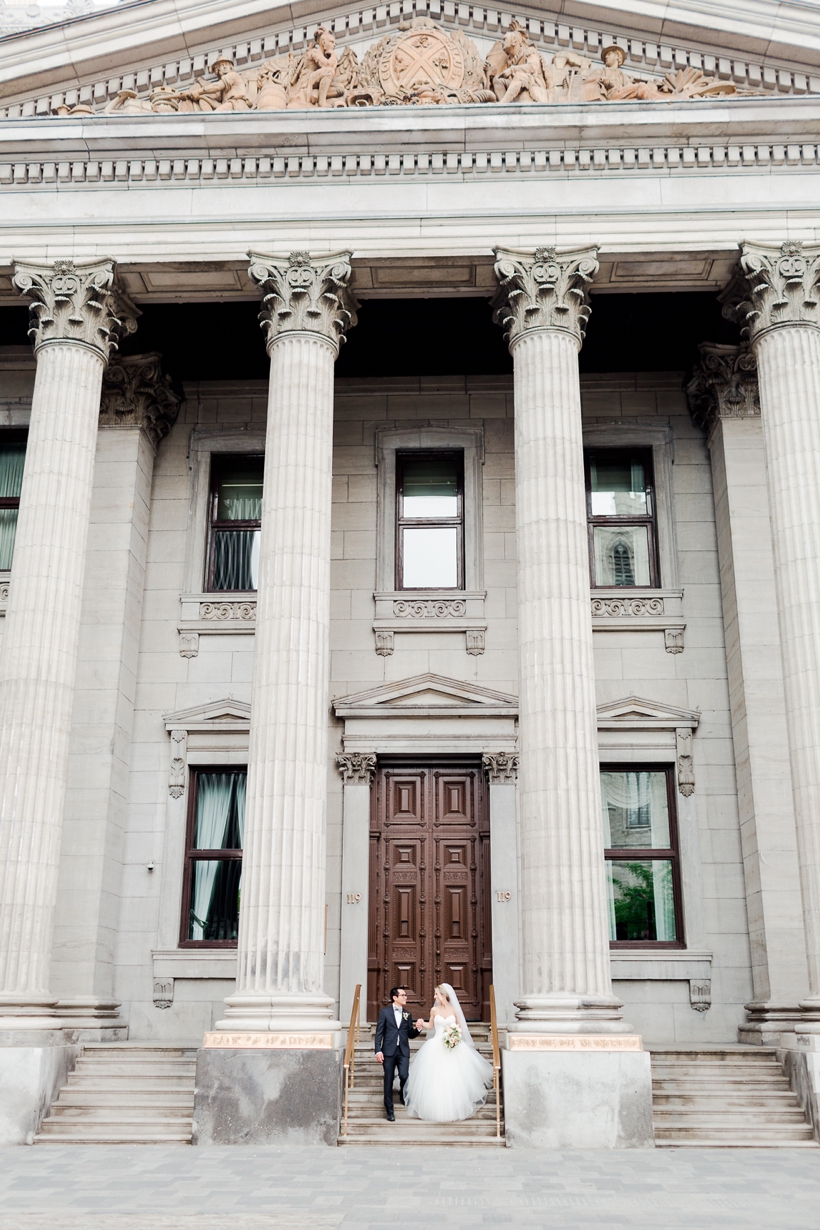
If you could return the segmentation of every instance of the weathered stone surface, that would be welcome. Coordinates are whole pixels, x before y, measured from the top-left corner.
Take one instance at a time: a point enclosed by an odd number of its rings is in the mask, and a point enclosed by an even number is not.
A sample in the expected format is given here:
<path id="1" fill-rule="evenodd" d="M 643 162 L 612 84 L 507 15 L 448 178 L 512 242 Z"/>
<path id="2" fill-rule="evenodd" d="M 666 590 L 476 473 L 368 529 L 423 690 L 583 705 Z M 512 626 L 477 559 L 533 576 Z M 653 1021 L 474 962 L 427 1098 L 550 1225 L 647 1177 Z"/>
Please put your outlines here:
<path id="1" fill-rule="evenodd" d="M 502 1055 L 507 1145 L 522 1148 L 567 1149 L 586 1148 L 653 1148 L 654 1144 L 650 1058 L 649 1052 L 599 1052 L 593 1053 L 504 1051 Z"/>
<path id="2" fill-rule="evenodd" d="M 52 1035 L 38 1030 L 45 1043 L 26 1045 L 26 1032 L 30 1038 L 33 1031 L 6 1031 L 0 1038 L 0 1145 L 7 1145 L 31 1143 L 50 1104 L 60 1087 L 64 1084 L 82 1048 L 78 1046 L 58 1044 L 60 1035 L 55 1033 L 53 1037 L 57 1044 L 47 1044 Z"/>
<path id="3" fill-rule="evenodd" d="M 320 1051 L 298 1050 L 241 1050 L 203 1049 L 198 1051 L 193 1131 L 193 1143 L 200 1145 L 244 1144 L 249 1145 L 335 1145 L 339 1131 L 341 1052 L 334 1050 Z"/>

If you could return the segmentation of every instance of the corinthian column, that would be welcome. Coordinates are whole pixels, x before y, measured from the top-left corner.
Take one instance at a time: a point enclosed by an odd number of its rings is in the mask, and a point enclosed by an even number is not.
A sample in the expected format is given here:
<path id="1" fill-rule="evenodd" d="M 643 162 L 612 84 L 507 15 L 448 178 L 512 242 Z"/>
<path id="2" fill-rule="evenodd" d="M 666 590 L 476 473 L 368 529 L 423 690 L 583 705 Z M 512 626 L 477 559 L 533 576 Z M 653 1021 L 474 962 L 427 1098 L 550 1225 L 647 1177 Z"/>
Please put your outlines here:
<path id="1" fill-rule="evenodd" d="M 744 244 L 740 259 L 748 293 L 735 310 L 748 335 L 757 361 L 761 409 L 765 440 L 789 747 L 808 963 L 809 995 L 800 1007 L 820 1010 L 820 559 L 820 266 L 820 245 L 804 249 L 800 243 L 785 243 L 779 248 Z"/>
<path id="2" fill-rule="evenodd" d="M 530 1032 L 597 1032 L 624 1029 L 611 985 L 600 798 L 578 356 L 589 311 L 586 289 L 597 271 L 596 248 L 558 254 L 554 249 L 537 249 L 535 254 L 497 250 L 495 270 L 499 284 L 494 319 L 504 330 L 514 361 L 516 512 L 518 575 L 520 760 L 519 797 L 522 882 L 523 998 L 517 1002 L 519 1027 Z"/>
<path id="3" fill-rule="evenodd" d="M 355 301 L 347 286 L 351 273 L 348 252 L 317 259 L 298 251 L 283 259 L 251 254 L 250 276 L 262 287 L 262 323 L 271 360 L 250 739 L 236 994 L 230 997 L 221 1029 L 313 1032 L 339 1028 L 331 1019 L 332 999 L 323 992 L 325 905 L 325 830 L 329 664 L 330 547 L 334 362 L 345 333 L 355 322 Z"/>
<path id="4" fill-rule="evenodd" d="M 136 329 L 135 310 L 115 284 L 114 262 L 58 262 L 51 266 L 16 265 L 15 288 L 31 300 L 31 334 L 37 365 L 10 592 L 0 669 L 0 1026 L 19 1029 L 54 1028 L 56 1020 L 49 975 L 61 829 L 65 798 L 83 582 L 102 376 L 120 334 Z"/>

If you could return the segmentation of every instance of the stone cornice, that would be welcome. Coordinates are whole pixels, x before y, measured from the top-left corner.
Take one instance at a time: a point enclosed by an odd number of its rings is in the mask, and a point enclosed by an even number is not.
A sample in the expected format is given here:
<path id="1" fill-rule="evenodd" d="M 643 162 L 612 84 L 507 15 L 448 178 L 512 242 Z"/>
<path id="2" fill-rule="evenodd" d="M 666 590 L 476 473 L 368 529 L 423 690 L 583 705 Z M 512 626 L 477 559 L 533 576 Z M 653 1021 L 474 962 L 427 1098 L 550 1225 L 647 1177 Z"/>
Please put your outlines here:
<path id="1" fill-rule="evenodd" d="M 499 284 L 499 289 L 493 301 L 495 322 L 502 328 L 511 351 L 522 336 L 534 331 L 553 331 L 573 334 L 580 348 L 583 341 L 586 322 L 589 316 L 588 289 L 598 269 L 597 248 L 558 252 L 551 248 L 536 248 L 534 253 L 497 249 L 495 271 Z"/>
<path id="2" fill-rule="evenodd" d="M 704 343 L 698 347 L 701 356 L 685 389 L 693 421 L 709 434 L 718 420 L 724 418 L 743 418 L 760 416 L 756 361 L 748 342 L 740 346 L 711 343 Z"/>
<path id="3" fill-rule="evenodd" d="M 308 252 L 291 252 L 287 258 L 250 253 L 250 276 L 262 290 L 262 308 L 259 319 L 264 332 L 268 351 L 282 336 L 292 333 L 311 333 L 319 335 L 329 342 L 337 351 L 348 329 L 356 324 L 357 301 L 347 286 L 351 276 L 350 252 L 341 252 L 313 259 Z"/>
<path id="4" fill-rule="evenodd" d="M 96 351 L 105 362 L 117 350 L 120 337 L 136 330 L 136 319 L 140 314 L 117 281 L 115 261 L 87 261 L 57 260 L 51 266 L 17 262 L 12 283 L 16 290 L 30 301 L 30 327 L 28 331 L 36 352 L 45 345 L 68 342 L 84 345 Z"/>
<path id="5" fill-rule="evenodd" d="M 800 242 L 784 241 L 779 248 L 764 245 L 744 243 L 741 250 L 740 265 L 745 279 L 747 296 L 734 306 L 734 316 L 743 327 L 742 331 L 753 343 L 768 330 L 782 326 L 799 325 L 820 328 L 820 245 L 804 245 Z"/>
<path id="6" fill-rule="evenodd" d="M 154 353 L 119 358 L 110 364 L 104 374 L 101 397 L 100 425 L 105 427 L 138 426 L 144 429 L 155 448 L 168 432 L 176 419 L 182 398 L 173 388 L 170 376 L 162 372 L 161 355 Z"/>

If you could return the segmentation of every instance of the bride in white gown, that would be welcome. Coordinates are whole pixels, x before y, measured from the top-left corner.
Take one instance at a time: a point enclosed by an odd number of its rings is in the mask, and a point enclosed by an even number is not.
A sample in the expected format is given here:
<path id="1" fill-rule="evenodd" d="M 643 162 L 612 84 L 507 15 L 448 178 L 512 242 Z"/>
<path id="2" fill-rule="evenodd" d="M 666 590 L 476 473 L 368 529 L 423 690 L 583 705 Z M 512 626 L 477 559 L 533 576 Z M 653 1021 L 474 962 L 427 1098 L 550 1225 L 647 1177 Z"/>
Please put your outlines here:
<path id="1" fill-rule="evenodd" d="M 486 1100 L 493 1078 L 493 1068 L 476 1050 L 456 994 L 448 983 L 435 988 L 435 1002 L 428 1021 L 419 1020 L 416 1027 L 426 1029 L 430 1035 L 411 1062 L 408 1080 L 405 1089 L 405 1103 L 408 1114 L 427 1121 L 452 1122 L 469 1118 Z M 461 1041 L 451 1049 L 446 1046 L 444 1038 L 447 1027 L 457 1023 L 461 1030 Z"/>

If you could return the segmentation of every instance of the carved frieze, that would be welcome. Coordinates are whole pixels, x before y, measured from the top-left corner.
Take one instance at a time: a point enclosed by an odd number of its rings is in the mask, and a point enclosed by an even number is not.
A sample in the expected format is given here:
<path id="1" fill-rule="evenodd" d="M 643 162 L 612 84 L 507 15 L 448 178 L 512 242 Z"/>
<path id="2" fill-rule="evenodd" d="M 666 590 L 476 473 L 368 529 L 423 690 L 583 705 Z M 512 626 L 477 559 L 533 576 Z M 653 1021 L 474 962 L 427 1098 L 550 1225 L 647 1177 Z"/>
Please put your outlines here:
<path id="1" fill-rule="evenodd" d="M 401 599 L 393 602 L 393 614 L 398 618 L 406 618 L 419 619 L 426 618 L 437 619 L 458 618 L 466 615 L 467 603 L 462 599 L 438 599 L 434 600 L 418 599 Z"/>
<path id="2" fill-rule="evenodd" d="M 49 343 L 71 341 L 91 347 L 107 362 L 117 348 L 121 337 L 136 330 L 139 312 L 117 280 L 114 261 L 86 261 L 58 260 L 49 266 L 16 262 L 12 281 L 16 290 L 30 301 L 30 326 L 28 332 L 35 350 Z"/>
<path id="3" fill-rule="evenodd" d="M 176 419 L 182 398 L 173 388 L 170 376 L 162 372 L 161 356 L 156 353 L 120 358 L 108 366 L 104 375 L 101 395 L 100 426 L 142 426 L 156 448 Z"/>
<path id="4" fill-rule="evenodd" d="M 235 620 L 250 621 L 256 621 L 256 601 L 243 601 L 239 602 L 204 602 L 199 605 L 199 616 L 200 620 L 217 621 Z"/>
<path id="5" fill-rule="evenodd" d="M 760 415 L 760 407 L 755 356 L 748 342 L 738 346 L 710 343 L 703 343 L 698 347 L 701 357 L 685 389 L 694 423 L 710 432 L 716 421 L 721 418 L 752 417 Z"/>
<path id="6" fill-rule="evenodd" d="M 344 783 L 362 784 L 369 785 L 372 781 L 375 774 L 377 759 L 375 754 L 361 753 L 338 753 L 336 757 L 336 763 Z"/>
<path id="7" fill-rule="evenodd" d="M 664 600 L 660 598 L 605 598 L 592 600 L 591 608 L 593 617 L 652 616 L 664 615 Z"/>
<path id="8" fill-rule="evenodd" d="M 598 270 L 597 248 L 590 248 L 560 253 L 553 247 L 543 247 L 531 252 L 496 249 L 495 271 L 499 286 L 493 302 L 495 322 L 501 327 L 511 349 L 524 333 L 536 330 L 553 330 L 573 333 L 580 347 L 589 315 L 588 288 Z"/>
<path id="9" fill-rule="evenodd" d="M 740 93 L 736 84 L 710 76 L 691 66 L 657 77 L 632 75 L 623 68 L 627 54 L 616 44 L 603 48 L 601 64 L 566 48 L 547 58 L 533 42 L 526 26 L 514 20 L 483 61 L 477 47 L 460 29 L 451 30 L 426 17 L 416 17 L 374 43 L 359 60 L 352 47 L 339 48 L 332 29 L 319 25 L 306 51 L 275 56 L 242 71 L 224 52 L 213 61 L 209 70 L 183 85 L 165 81 L 142 98 L 134 88 L 123 88 L 102 108 L 106 113 L 128 115 L 260 111 L 393 105 L 437 105 L 455 103 L 559 103 L 641 101 L 675 101 Z M 91 100 L 60 105 L 57 114 L 77 116 L 95 113 Z"/>
<path id="10" fill-rule="evenodd" d="M 262 309 L 259 316 L 269 350 L 282 335 L 295 332 L 307 332 L 321 335 L 338 349 L 348 329 L 356 324 L 357 301 L 348 286 L 351 275 L 350 252 L 342 252 L 313 260 L 309 253 L 296 251 L 285 258 L 250 253 L 250 276 L 262 289 Z"/>

